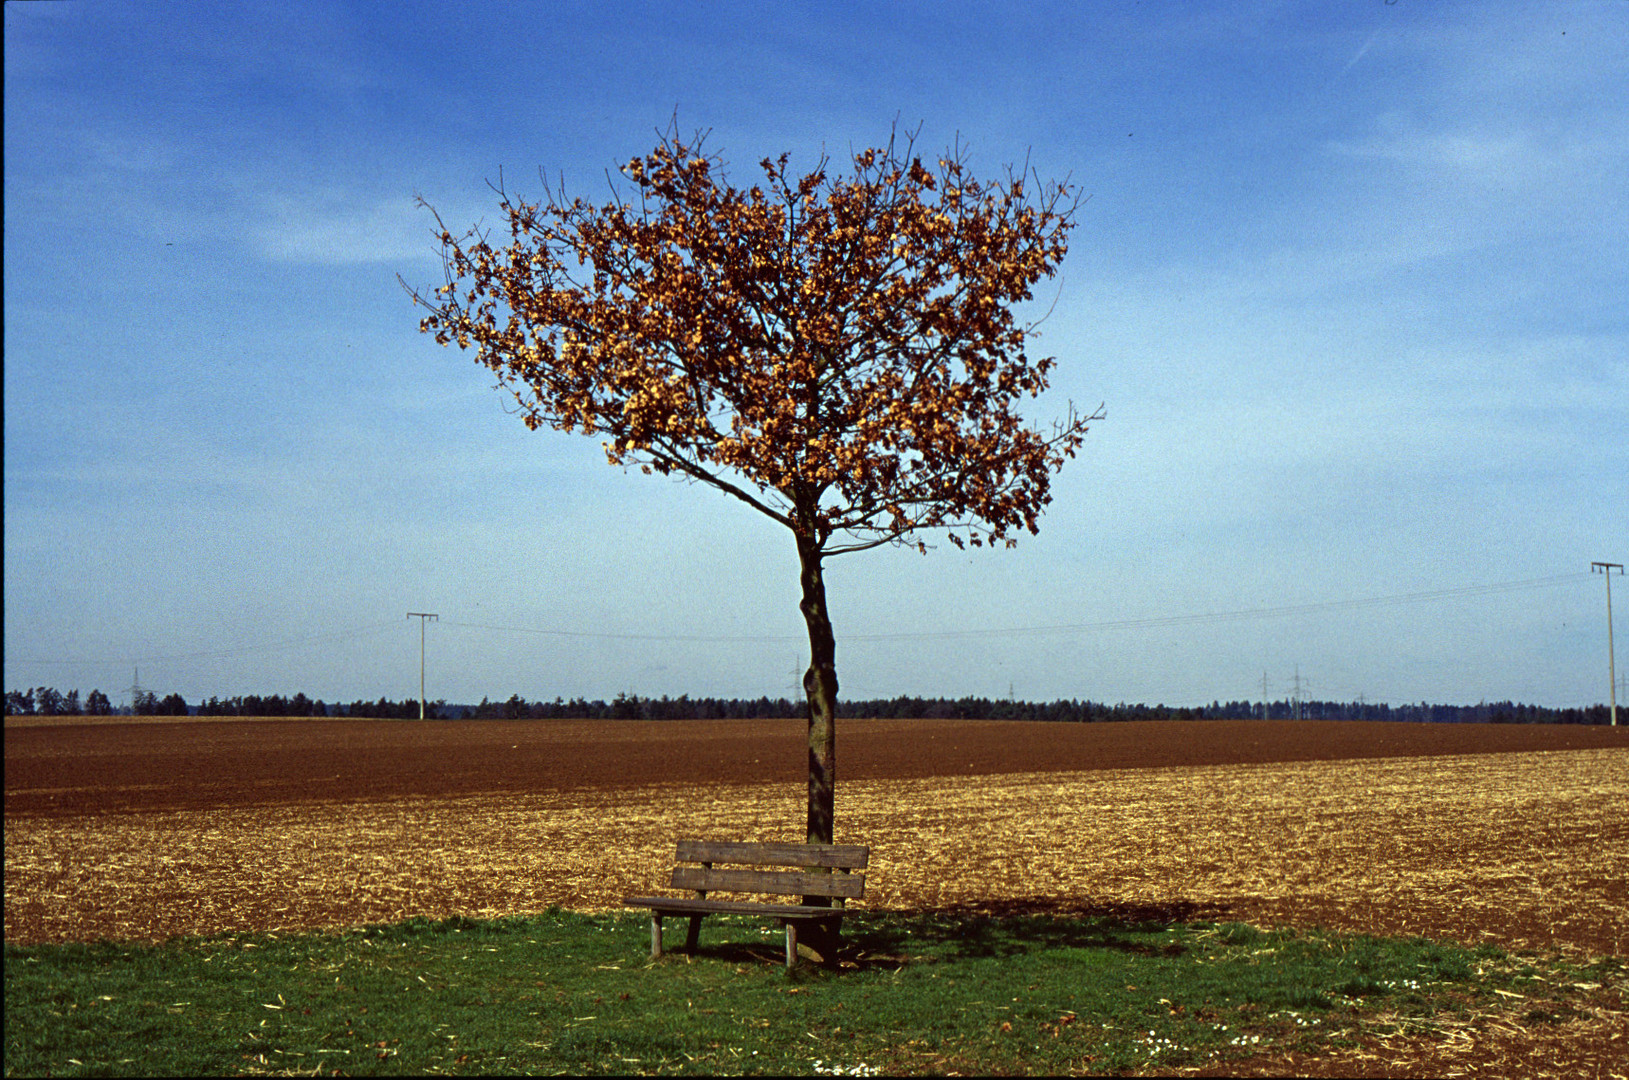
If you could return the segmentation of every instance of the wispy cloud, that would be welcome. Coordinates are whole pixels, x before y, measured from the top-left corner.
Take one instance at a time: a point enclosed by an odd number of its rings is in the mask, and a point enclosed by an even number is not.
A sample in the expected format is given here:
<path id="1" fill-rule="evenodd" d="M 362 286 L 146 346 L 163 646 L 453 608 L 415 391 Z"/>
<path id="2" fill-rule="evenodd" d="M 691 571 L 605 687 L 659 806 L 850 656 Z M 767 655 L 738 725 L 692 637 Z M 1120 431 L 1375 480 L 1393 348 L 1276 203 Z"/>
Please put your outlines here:
<path id="1" fill-rule="evenodd" d="M 1376 30 L 1367 38 L 1341 71 L 1342 76 L 1350 71 L 1369 51 L 1382 32 L 1381 30 Z"/>
<path id="2" fill-rule="evenodd" d="M 332 265 L 375 263 L 424 258 L 436 251 L 427 214 L 408 195 L 367 198 L 326 190 L 301 197 L 281 195 L 260 199 L 263 221 L 253 229 L 257 248 L 264 256 L 275 260 Z"/>
<path id="3" fill-rule="evenodd" d="M 1369 135 L 1349 140 L 1332 140 L 1326 145 L 1332 154 L 1351 159 L 1391 162 L 1405 168 L 1416 178 L 1454 185 L 1467 184 L 1513 192 L 1545 188 L 1552 190 L 1599 182 L 1611 171 L 1622 177 L 1622 167 L 1629 158 L 1629 142 L 1623 129 L 1596 127 L 1588 131 L 1547 128 L 1514 120 L 1461 126 L 1424 127 L 1405 114 L 1392 113 L 1382 117 Z"/>

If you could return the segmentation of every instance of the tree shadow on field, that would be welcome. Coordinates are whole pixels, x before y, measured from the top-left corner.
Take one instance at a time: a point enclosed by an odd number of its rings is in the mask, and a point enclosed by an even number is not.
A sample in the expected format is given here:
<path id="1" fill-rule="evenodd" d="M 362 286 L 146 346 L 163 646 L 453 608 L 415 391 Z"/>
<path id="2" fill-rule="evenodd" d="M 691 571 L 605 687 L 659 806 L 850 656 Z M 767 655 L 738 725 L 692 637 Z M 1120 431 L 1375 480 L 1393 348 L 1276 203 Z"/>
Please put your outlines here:
<path id="1" fill-rule="evenodd" d="M 842 921 L 842 945 L 833 962 L 812 964 L 831 970 L 895 970 L 909 964 L 1011 956 L 1060 947 L 1108 949 L 1145 956 L 1183 954 L 1185 945 L 1158 939 L 1171 925 L 1229 920 L 1235 916 L 1228 906 L 1206 901 L 1175 901 L 1156 904 L 1096 903 L 1073 898 L 1030 897 L 1018 899 L 969 903 L 906 911 L 848 910 Z M 741 966 L 782 966 L 786 960 L 778 929 L 756 941 L 749 940 L 752 931 L 741 925 L 731 927 L 732 940 L 714 940 L 698 946 L 692 955 Z"/>
<path id="2" fill-rule="evenodd" d="M 1054 897 L 1029 898 L 961 904 L 902 912 L 854 912 L 845 919 L 844 933 L 857 967 L 899 967 L 905 962 L 931 960 L 922 950 L 947 959 L 1002 957 L 1061 947 L 1111 949 L 1143 955 L 1178 955 L 1185 951 L 1184 945 L 1153 940 L 1172 924 L 1226 920 L 1232 914 L 1226 905 L 1200 901 L 1178 901 L 1156 904 L 1099 903 Z"/>

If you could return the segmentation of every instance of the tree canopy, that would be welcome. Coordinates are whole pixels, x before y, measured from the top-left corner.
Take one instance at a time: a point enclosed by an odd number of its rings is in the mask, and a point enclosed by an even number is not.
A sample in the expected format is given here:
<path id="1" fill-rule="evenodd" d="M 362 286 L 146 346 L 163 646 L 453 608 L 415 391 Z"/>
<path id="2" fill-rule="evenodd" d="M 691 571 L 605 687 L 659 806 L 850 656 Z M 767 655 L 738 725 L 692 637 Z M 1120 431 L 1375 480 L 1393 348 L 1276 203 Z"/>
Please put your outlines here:
<path id="1" fill-rule="evenodd" d="M 526 424 L 604 436 L 608 459 L 717 486 L 835 555 L 943 527 L 955 544 L 1007 540 L 1017 527 L 1035 532 L 1052 473 L 1078 448 L 1090 418 L 1072 414 L 1045 434 L 1023 423 L 1016 400 L 1043 391 L 1053 359 L 1030 360 L 1024 346 L 1033 328 L 1017 323 L 1010 309 L 1062 261 L 1077 199 L 1066 184 L 1043 185 L 1019 172 L 989 185 L 970 176 L 959 149 L 928 166 L 893 144 L 855 153 L 850 174 L 833 178 L 826 160 L 801 178 L 789 176 L 787 155 L 759 162 L 766 182 L 743 191 L 729 184 L 721 161 L 669 131 L 651 154 L 621 167 L 638 198 L 596 205 L 549 190 L 541 203 L 514 199 L 498 187 L 510 237 L 503 247 L 474 230 L 460 237 L 440 228 L 448 280 L 430 296 L 413 293 L 430 311 L 420 325 L 439 342 L 469 348 L 514 397 Z"/>

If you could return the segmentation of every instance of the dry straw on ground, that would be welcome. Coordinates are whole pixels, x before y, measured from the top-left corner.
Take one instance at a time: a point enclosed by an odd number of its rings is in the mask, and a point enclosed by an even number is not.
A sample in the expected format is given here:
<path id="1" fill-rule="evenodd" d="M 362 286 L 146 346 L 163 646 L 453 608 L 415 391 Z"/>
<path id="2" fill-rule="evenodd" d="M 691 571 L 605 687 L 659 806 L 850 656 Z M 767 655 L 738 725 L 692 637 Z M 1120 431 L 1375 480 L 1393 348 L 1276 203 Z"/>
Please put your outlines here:
<path id="1" fill-rule="evenodd" d="M 839 841 L 869 843 L 874 854 L 866 907 L 1153 911 L 1500 943 L 1508 947 L 1555 947 L 1578 954 L 1629 954 L 1629 751 L 1594 750 L 850 782 L 839 786 Z M 657 787 L 51 817 L 6 818 L 5 939 L 14 943 L 347 926 L 416 916 L 491 916 L 540 910 L 552 904 L 591 910 L 617 907 L 622 896 L 656 888 L 677 836 L 800 839 L 803 793 L 783 784 Z"/>

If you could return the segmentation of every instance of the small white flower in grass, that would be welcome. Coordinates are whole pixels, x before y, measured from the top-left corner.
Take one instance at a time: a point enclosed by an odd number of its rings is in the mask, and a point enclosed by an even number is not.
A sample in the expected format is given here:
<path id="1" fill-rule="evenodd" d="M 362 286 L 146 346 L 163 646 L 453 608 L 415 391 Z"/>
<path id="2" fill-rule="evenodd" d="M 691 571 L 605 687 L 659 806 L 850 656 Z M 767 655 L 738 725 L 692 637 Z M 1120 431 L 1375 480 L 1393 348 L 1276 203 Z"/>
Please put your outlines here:
<path id="1" fill-rule="evenodd" d="M 878 1067 L 862 1064 L 846 1067 L 836 1063 L 828 1065 L 822 1061 L 817 1060 L 812 1063 L 812 1070 L 819 1075 L 846 1076 L 875 1076 L 881 1071 Z"/>

